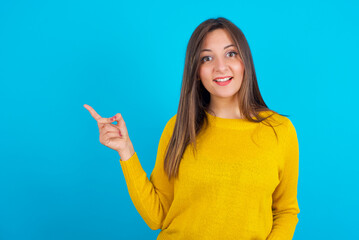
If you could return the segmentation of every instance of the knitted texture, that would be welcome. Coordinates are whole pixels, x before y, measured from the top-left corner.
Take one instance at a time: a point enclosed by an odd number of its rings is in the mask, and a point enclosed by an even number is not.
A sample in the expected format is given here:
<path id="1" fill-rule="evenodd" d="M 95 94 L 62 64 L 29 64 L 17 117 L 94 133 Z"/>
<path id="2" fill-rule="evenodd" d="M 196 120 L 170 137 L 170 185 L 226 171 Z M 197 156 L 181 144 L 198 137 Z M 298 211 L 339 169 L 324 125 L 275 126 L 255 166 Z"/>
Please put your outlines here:
<path id="1" fill-rule="evenodd" d="M 272 128 L 262 123 L 254 123 L 244 119 L 228 119 L 216 117 L 206 112 L 209 122 L 206 128 L 197 137 L 197 153 L 194 157 L 192 150 L 192 145 L 188 145 L 181 160 L 178 178 L 169 181 L 163 167 L 166 146 L 173 132 L 177 114 L 168 121 L 162 133 L 158 146 L 157 155 L 155 165 L 149 180 L 141 165 L 136 151 L 128 161 L 119 160 L 123 171 L 129 194 L 137 210 L 149 227 L 154 230 L 162 229 L 156 240 L 197 240 L 220 239 L 261 240 L 289 240 L 293 237 L 298 220 L 297 215 L 300 211 L 297 200 L 297 189 L 299 161 L 299 149 L 296 131 L 291 121 L 286 117 L 275 114 L 269 118 L 278 136 L 278 141 Z M 273 113 L 266 111 L 259 114 L 266 116 Z"/>

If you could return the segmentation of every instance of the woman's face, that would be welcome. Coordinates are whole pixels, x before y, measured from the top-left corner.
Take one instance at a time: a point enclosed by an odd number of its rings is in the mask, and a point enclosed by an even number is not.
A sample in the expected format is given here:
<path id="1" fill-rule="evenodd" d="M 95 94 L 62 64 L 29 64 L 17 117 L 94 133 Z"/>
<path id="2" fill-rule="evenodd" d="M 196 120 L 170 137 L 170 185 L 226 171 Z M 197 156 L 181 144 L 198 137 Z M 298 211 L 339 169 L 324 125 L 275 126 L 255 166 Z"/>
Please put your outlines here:
<path id="1" fill-rule="evenodd" d="M 231 37 L 227 31 L 223 29 L 217 29 L 208 33 L 205 38 L 202 47 L 200 55 L 199 78 L 201 79 L 202 83 L 211 96 L 211 101 L 215 100 L 216 101 L 225 98 L 230 98 L 238 99 L 236 96 L 240 88 L 243 79 L 244 67 L 243 63 L 239 55 L 239 52 L 234 43 Z M 219 80 L 229 78 L 229 81 L 219 82 L 214 81 L 219 78 Z"/>

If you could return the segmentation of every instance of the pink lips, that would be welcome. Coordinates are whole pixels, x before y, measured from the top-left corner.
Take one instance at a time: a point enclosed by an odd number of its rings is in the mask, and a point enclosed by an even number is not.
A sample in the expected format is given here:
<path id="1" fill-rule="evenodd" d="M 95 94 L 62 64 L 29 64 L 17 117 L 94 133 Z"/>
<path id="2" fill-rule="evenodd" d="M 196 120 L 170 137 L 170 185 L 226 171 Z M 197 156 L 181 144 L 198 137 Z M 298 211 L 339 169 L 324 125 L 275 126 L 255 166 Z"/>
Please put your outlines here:
<path id="1" fill-rule="evenodd" d="M 232 80 L 233 78 L 230 79 L 224 82 L 219 82 L 215 81 L 215 83 L 221 86 L 225 86 L 229 84 Z"/>

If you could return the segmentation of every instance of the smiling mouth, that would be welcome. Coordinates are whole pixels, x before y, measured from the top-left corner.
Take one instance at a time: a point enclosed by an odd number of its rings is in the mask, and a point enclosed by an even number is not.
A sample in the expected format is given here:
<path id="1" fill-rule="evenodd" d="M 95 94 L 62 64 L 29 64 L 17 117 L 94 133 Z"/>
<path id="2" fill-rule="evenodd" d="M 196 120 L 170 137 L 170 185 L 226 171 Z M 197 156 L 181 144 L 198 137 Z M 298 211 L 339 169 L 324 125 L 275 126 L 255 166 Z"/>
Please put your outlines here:
<path id="1" fill-rule="evenodd" d="M 233 79 L 233 77 L 228 77 L 230 78 L 217 79 L 213 81 L 217 82 L 225 82 L 229 80 Z"/>

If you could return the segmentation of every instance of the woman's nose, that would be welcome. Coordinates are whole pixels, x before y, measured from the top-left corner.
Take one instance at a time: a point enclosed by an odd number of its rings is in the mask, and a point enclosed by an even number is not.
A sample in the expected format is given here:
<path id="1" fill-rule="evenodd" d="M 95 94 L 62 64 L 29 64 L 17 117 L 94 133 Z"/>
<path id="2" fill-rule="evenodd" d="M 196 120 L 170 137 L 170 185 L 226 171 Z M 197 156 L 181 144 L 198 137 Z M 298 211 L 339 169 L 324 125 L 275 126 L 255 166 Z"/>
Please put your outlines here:
<path id="1" fill-rule="evenodd" d="M 228 67 L 226 61 L 223 59 L 218 58 L 217 60 L 216 58 L 215 65 L 215 70 L 219 72 L 224 72 L 227 68 Z"/>

